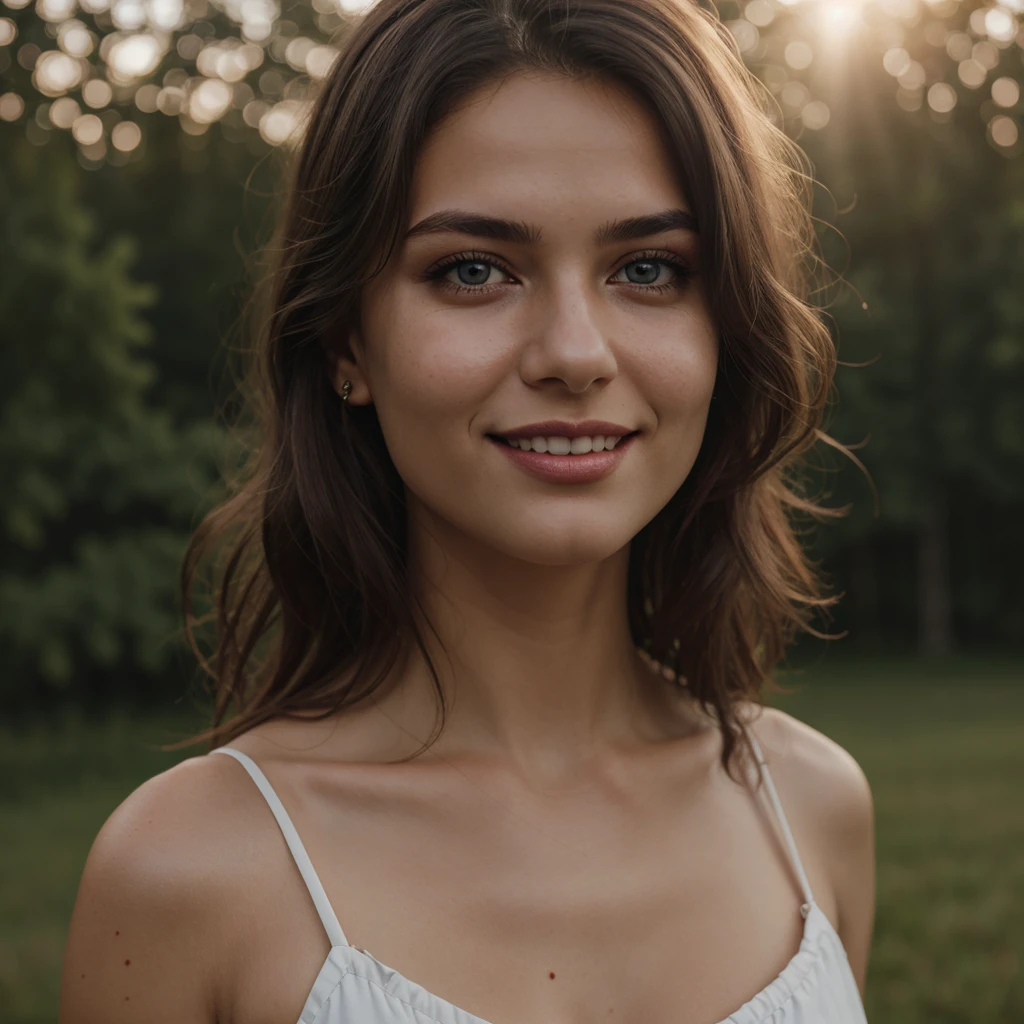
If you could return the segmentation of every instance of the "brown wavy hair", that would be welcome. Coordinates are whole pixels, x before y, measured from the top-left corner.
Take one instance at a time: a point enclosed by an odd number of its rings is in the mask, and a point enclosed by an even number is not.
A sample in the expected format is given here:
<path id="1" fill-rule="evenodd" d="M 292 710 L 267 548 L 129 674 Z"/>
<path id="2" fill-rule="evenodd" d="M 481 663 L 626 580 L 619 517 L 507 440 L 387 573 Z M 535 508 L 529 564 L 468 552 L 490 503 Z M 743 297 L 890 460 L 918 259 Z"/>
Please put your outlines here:
<path id="1" fill-rule="evenodd" d="M 249 461 L 227 500 L 207 515 L 191 540 L 182 569 L 186 633 L 213 685 L 213 726 L 190 741 L 221 745 L 261 722 L 280 717 L 325 717 L 357 702 L 380 687 L 398 659 L 418 646 L 426 657 L 438 698 L 439 725 L 420 752 L 439 737 L 448 708 L 417 623 L 407 568 L 404 487 L 390 458 L 373 407 L 344 407 L 331 384 L 329 352 L 358 320 L 361 288 L 383 268 L 407 225 L 409 188 L 417 155 L 431 131 L 475 91 L 498 78 L 525 70 L 617 82 L 653 112 L 698 225 L 703 276 L 720 343 L 717 382 L 702 448 L 685 483 L 631 544 L 628 583 L 629 624 L 636 645 L 679 676 L 723 729 L 722 763 L 728 772 L 736 744 L 747 737 L 738 702 L 759 699 L 798 630 L 814 634 L 812 615 L 834 603 L 798 539 L 797 519 L 842 515 L 807 496 L 803 454 L 818 440 L 850 453 L 820 429 L 837 362 L 831 335 L 812 299 L 820 269 L 806 156 L 772 121 L 772 98 L 747 69 L 718 15 L 687 0 L 380 0 L 349 27 L 339 57 L 315 102 L 288 179 L 266 298 L 248 369 Z M 195 585 L 202 566 L 208 569 L 201 601 Z"/>

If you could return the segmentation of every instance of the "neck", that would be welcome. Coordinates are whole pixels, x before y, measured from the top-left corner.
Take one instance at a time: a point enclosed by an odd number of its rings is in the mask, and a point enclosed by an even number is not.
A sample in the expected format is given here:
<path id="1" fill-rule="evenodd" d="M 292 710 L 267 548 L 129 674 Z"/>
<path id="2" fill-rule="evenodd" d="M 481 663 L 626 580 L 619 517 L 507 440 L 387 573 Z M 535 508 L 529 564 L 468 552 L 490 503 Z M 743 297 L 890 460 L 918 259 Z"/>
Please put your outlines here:
<path id="1" fill-rule="evenodd" d="M 411 580 L 425 619 L 421 630 L 450 710 L 435 752 L 446 757 L 467 756 L 501 760 L 526 774 L 565 777 L 610 754 L 630 751 L 665 737 L 671 689 L 636 654 L 628 625 L 627 604 L 628 547 L 599 562 L 572 566 L 548 566 L 526 563 L 483 546 L 435 521 L 426 529 L 411 529 L 409 552 Z M 424 658 L 417 652 L 403 668 L 402 723 L 410 732 L 428 734 L 434 721 L 436 697 Z"/>

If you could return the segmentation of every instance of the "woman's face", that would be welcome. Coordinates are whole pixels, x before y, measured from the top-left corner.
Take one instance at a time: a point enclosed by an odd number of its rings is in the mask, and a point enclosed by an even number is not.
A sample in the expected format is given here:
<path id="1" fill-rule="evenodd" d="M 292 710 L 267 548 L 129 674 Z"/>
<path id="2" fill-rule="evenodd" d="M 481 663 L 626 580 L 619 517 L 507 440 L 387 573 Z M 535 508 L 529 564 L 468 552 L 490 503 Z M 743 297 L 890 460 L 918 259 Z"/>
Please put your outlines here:
<path id="1" fill-rule="evenodd" d="M 412 188 L 410 229 L 382 273 L 363 292 L 361 333 L 351 340 L 354 362 L 340 360 L 335 384 L 353 380 L 352 404 L 374 403 L 391 456 L 407 488 L 411 520 L 536 564 L 565 565 L 600 560 L 623 548 L 663 507 L 689 474 L 701 444 L 716 375 L 717 339 L 698 271 L 698 237 L 654 120 L 637 101 L 614 85 L 520 73 L 480 91 L 439 126 L 419 156 Z M 611 450 L 594 451 L 595 437 L 622 438 Z M 524 451 L 521 438 L 544 438 Z"/>

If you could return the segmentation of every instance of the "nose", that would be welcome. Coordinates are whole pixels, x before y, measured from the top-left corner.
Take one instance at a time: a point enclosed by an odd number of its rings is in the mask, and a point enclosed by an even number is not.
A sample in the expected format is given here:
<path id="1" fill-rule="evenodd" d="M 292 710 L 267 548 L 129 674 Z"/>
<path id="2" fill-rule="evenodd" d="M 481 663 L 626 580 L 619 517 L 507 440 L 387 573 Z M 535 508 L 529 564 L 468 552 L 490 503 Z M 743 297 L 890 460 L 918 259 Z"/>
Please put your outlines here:
<path id="1" fill-rule="evenodd" d="M 521 377 L 531 386 L 540 387 L 548 383 L 556 383 L 574 394 L 583 394 L 594 385 L 608 383 L 617 374 L 617 364 L 606 333 L 602 328 L 596 297 L 588 294 L 585 285 L 577 282 L 553 288 L 548 302 L 537 296 L 537 317 L 534 321 L 529 342 L 523 352 L 520 368 Z"/>

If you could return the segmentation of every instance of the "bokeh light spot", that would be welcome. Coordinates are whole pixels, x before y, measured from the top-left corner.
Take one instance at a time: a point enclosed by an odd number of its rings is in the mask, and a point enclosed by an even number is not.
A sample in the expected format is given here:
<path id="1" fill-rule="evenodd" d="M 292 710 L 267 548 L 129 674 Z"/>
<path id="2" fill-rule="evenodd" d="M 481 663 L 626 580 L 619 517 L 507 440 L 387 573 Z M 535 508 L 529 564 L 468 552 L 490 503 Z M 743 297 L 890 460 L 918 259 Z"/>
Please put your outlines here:
<path id="1" fill-rule="evenodd" d="M 49 116 L 52 123 L 57 127 L 63 129 L 70 129 L 74 122 L 81 114 L 81 110 L 77 101 L 70 97 L 65 96 L 58 99 L 51 104 L 49 110 Z"/>
<path id="2" fill-rule="evenodd" d="M 744 10 L 744 15 L 747 21 L 760 28 L 766 27 L 775 19 L 775 9 L 765 0 L 752 0 L 746 6 Z"/>
<path id="3" fill-rule="evenodd" d="M 743 53 L 747 53 L 756 48 L 760 38 L 757 28 L 744 18 L 727 22 L 727 27 L 736 41 L 739 50 Z"/>
<path id="4" fill-rule="evenodd" d="M 85 24 L 77 19 L 71 19 L 60 25 L 57 36 L 58 44 L 63 51 L 73 57 L 86 57 L 93 51 L 95 44 L 94 37 Z"/>
<path id="5" fill-rule="evenodd" d="M 815 130 L 823 129 L 828 124 L 830 117 L 830 111 L 826 103 L 820 100 L 813 100 L 805 106 L 801 112 L 801 118 L 804 124 L 808 129 Z"/>
<path id="6" fill-rule="evenodd" d="M 188 108 L 189 115 L 197 124 L 208 124 L 221 118 L 231 106 L 233 98 L 233 91 L 227 83 L 219 79 L 211 78 L 203 81 L 193 89 L 189 97 Z"/>
<path id="7" fill-rule="evenodd" d="M 905 89 L 912 90 L 923 88 L 926 81 L 926 73 L 923 65 L 916 61 L 912 61 L 905 70 L 899 75 L 898 79 L 899 85 Z"/>
<path id="8" fill-rule="evenodd" d="M 1012 118 L 1001 114 L 994 117 L 989 123 L 988 127 L 993 141 L 999 146 L 1008 148 L 1015 145 L 1019 136 L 1017 125 Z"/>
<path id="9" fill-rule="evenodd" d="M 36 7 L 36 13 L 43 20 L 49 22 L 60 22 L 72 17 L 77 6 L 77 0 L 37 0 Z"/>
<path id="10" fill-rule="evenodd" d="M 72 133 L 75 139 L 83 146 L 95 145 L 103 137 L 103 126 L 98 116 L 94 114 L 82 114 L 72 123 Z"/>
<path id="11" fill-rule="evenodd" d="M 115 149 L 125 153 L 130 152 L 138 146 L 142 137 L 141 128 L 133 121 L 123 121 L 115 125 L 111 133 L 111 142 Z"/>
<path id="12" fill-rule="evenodd" d="M 0 95 L 0 119 L 10 122 L 18 120 L 24 111 L 24 102 L 21 96 L 13 92 L 8 92 Z"/>
<path id="13" fill-rule="evenodd" d="M 984 12 L 984 28 L 990 38 L 1007 42 L 1013 40 L 1017 33 L 1017 26 L 1013 15 L 1008 11 L 999 7 L 993 7 Z"/>
<path id="14" fill-rule="evenodd" d="M 787 44 L 784 53 L 784 58 L 787 65 L 795 70 L 803 70 L 810 66 L 813 60 L 813 49 L 804 41 L 796 40 Z"/>
<path id="15" fill-rule="evenodd" d="M 953 32 L 948 37 L 946 43 L 946 50 L 949 57 L 953 60 L 959 62 L 968 59 L 972 54 L 972 42 L 970 36 L 963 32 Z"/>
<path id="16" fill-rule="evenodd" d="M 286 144 L 293 144 L 299 141 L 303 104 L 294 100 L 283 100 L 270 108 L 260 119 L 259 130 L 261 137 L 269 144 L 275 146 Z"/>
<path id="17" fill-rule="evenodd" d="M 34 87 L 45 96 L 54 97 L 61 95 L 79 84 L 82 78 L 82 68 L 77 60 L 58 50 L 43 52 L 35 63 L 32 79 Z"/>
<path id="18" fill-rule="evenodd" d="M 309 74 L 315 79 L 322 79 L 327 76 L 338 56 L 338 51 L 332 47 L 320 45 L 313 48 L 306 56 L 306 68 Z"/>
<path id="19" fill-rule="evenodd" d="M 939 113 L 949 113 L 957 104 L 957 95 L 955 89 L 947 83 L 941 82 L 932 85 L 929 89 L 927 95 L 928 104 L 931 109 Z"/>
<path id="20" fill-rule="evenodd" d="M 883 57 L 883 66 L 886 71 L 894 77 L 898 77 L 908 69 L 911 63 L 911 59 L 907 51 L 901 47 L 894 47 L 886 51 Z"/>
<path id="21" fill-rule="evenodd" d="M 173 31 L 181 26 L 185 13 L 184 3 L 180 0 L 148 0 L 147 6 L 149 23 L 152 27 L 166 31 Z"/>
<path id="22" fill-rule="evenodd" d="M 1017 81 L 1009 77 L 1001 77 L 992 83 L 991 91 L 992 99 L 996 104 L 1005 108 L 1013 107 L 1018 103 L 1020 96 L 1020 87 Z"/>
<path id="23" fill-rule="evenodd" d="M 978 88 L 984 83 L 986 76 L 986 72 L 983 66 L 972 58 L 961 62 L 958 66 L 958 75 L 962 83 L 969 88 Z"/>
<path id="24" fill-rule="evenodd" d="M 986 71 L 994 69 L 999 64 L 999 51 L 995 45 L 987 40 L 982 40 L 973 45 L 970 56 L 985 68 Z"/>
<path id="25" fill-rule="evenodd" d="M 163 48 L 155 36 L 145 33 L 133 35 L 123 35 L 112 44 L 107 55 L 107 62 L 114 80 L 123 84 L 150 74 L 157 68 L 164 54 Z"/>
<path id="26" fill-rule="evenodd" d="M 82 97 L 86 104 L 94 110 L 105 106 L 111 101 L 113 95 L 111 86 L 104 79 L 91 79 L 82 87 Z"/>
<path id="27" fill-rule="evenodd" d="M 136 0 L 118 0 L 110 7 L 110 14 L 115 26 L 120 30 L 133 31 L 139 29 L 146 23 L 146 12 L 142 4 Z"/>

